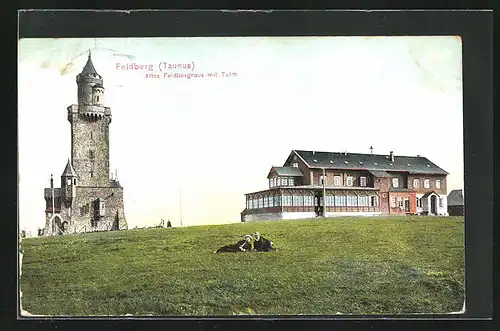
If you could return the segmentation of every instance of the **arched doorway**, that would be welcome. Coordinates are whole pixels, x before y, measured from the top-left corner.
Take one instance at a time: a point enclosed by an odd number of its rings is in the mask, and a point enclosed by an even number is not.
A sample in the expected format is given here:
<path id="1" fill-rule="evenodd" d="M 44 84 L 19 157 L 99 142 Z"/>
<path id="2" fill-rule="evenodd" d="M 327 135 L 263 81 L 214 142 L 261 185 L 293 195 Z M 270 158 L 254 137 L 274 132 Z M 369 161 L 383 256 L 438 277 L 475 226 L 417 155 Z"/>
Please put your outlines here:
<path id="1" fill-rule="evenodd" d="M 62 234 L 62 220 L 59 215 L 55 215 L 52 220 L 52 233 L 55 234 Z"/>
<path id="2" fill-rule="evenodd" d="M 431 195 L 430 198 L 430 213 L 436 215 L 437 213 L 437 200 L 436 195 Z"/>

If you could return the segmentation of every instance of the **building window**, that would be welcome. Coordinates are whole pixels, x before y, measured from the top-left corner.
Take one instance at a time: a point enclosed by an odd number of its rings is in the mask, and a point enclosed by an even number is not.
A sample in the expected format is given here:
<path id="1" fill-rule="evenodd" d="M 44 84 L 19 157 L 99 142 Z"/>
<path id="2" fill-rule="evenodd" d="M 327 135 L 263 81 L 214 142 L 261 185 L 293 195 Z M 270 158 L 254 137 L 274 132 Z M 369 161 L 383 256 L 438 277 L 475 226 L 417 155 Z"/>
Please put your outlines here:
<path id="1" fill-rule="evenodd" d="M 439 189 L 441 188 L 441 180 L 436 180 L 436 188 Z"/>
<path id="2" fill-rule="evenodd" d="M 391 208 L 396 208 L 396 197 L 392 197 L 391 200 Z"/>
<path id="3" fill-rule="evenodd" d="M 273 179 L 271 179 L 273 178 L 269 179 L 269 187 L 272 188 L 273 186 Z"/>
<path id="4" fill-rule="evenodd" d="M 421 198 L 418 198 L 417 196 L 416 201 L 416 205 L 419 209 L 421 206 Z"/>
<path id="5" fill-rule="evenodd" d="M 99 215 L 101 216 L 105 216 L 105 202 L 101 200 L 100 199 L 99 208 Z"/>
<path id="6" fill-rule="evenodd" d="M 413 180 L 413 187 L 415 188 L 419 188 L 420 184 L 420 180 L 417 178 Z"/>
<path id="7" fill-rule="evenodd" d="M 319 177 L 319 185 L 326 185 L 326 177 L 322 175 Z"/>
<path id="8" fill-rule="evenodd" d="M 283 206 L 292 206 L 292 196 L 283 196 Z"/>
<path id="9" fill-rule="evenodd" d="M 266 208 L 269 206 L 268 203 L 268 198 L 267 196 L 263 198 L 263 207 Z"/>
<path id="10" fill-rule="evenodd" d="M 298 162 L 295 162 L 291 165 L 294 167 L 298 168 Z"/>
<path id="11" fill-rule="evenodd" d="M 360 177 L 360 186 L 365 187 L 366 185 L 366 177 Z"/>
<path id="12" fill-rule="evenodd" d="M 314 206 L 314 201 L 313 196 L 307 195 L 309 196 L 304 196 L 304 206 Z"/>
<path id="13" fill-rule="evenodd" d="M 99 96 L 96 96 L 96 102 L 99 102 Z"/>
<path id="14" fill-rule="evenodd" d="M 392 180 L 392 184 L 393 188 L 398 188 L 399 186 L 399 179 L 397 178 L 393 178 Z"/>
<path id="15" fill-rule="evenodd" d="M 369 200 L 368 196 L 359 196 L 358 199 L 358 205 L 361 206 L 369 206 Z"/>
<path id="16" fill-rule="evenodd" d="M 442 208 L 443 206 L 443 198 L 439 198 L 439 207 Z"/>
<path id="17" fill-rule="evenodd" d="M 334 176 L 334 186 L 340 186 L 340 176 Z"/>
<path id="18" fill-rule="evenodd" d="M 335 196 L 335 206 L 346 206 L 346 196 L 342 195 L 338 196 Z"/>
<path id="19" fill-rule="evenodd" d="M 290 186 L 294 186 L 295 184 L 295 178 L 291 177 L 289 178 L 288 179 L 288 185 Z"/>
<path id="20" fill-rule="evenodd" d="M 353 178 L 352 176 L 348 176 L 346 179 L 346 185 L 349 186 L 353 186 Z"/>
<path id="21" fill-rule="evenodd" d="M 347 196 L 347 206 L 357 206 L 357 196 Z"/>
<path id="22" fill-rule="evenodd" d="M 89 150 L 89 157 L 92 161 L 93 160 L 95 155 L 94 156 L 94 151 L 93 150 Z"/>
<path id="23" fill-rule="evenodd" d="M 403 201 L 402 197 L 398 197 L 398 205 L 399 209 L 401 209 L 402 211 L 403 207 Z"/>
<path id="24" fill-rule="evenodd" d="M 71 178 L 67 178 L 67 184 L 68 186 L 71 185 L 71 181 L 72 183 Z"/>
<path id="25" fill-rule="evenodd" d="M 90 173 L 90 177 L 93 178 L 93 172 L 91 169 Z"/>
<path id="26" fill-rule="evenodd" d="M 425 179 L 424 182 L 424 188 L 430 188 L 430 179 Z"/>
<path id="27" fill-rule="evenodd" d="M 377 200 L 376 196 L 371 196 L 370 198 L 371 202 L 370 200 L 370 205 L 373 207 L 377 206 Z"/>
<path id="28" fill-rule="evenodd" d="M 303 197 L 300 195 L 293 195 L 293 202 L 292 200 L 293 206 L 303 206 Z"/>
<path id="29" fill-rule="evenodd" d="M 73 179 L 73 184 L 76 185 L 76 179 L 77 178 Z"/>

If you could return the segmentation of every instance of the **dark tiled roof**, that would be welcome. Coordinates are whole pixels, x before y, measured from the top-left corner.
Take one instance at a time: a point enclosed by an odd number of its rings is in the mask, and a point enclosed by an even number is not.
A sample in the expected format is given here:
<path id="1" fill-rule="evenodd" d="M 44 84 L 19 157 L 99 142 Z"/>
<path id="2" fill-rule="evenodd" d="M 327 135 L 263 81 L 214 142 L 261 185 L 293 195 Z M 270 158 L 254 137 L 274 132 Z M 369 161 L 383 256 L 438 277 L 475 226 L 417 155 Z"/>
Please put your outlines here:
<path id="1" fill-rule="evenodd" d="M 91 76 L 95 75 L 99 76 L 99 75 L 93 65 L 91 58 L 90 51 L 89 54 L 88 60 L 81 73 L 79 74 L 82 75 L 91 75 Z"/>
<path id="2" fill-rule="evenodd" d="M 72 166 L 70 160 L 68 160 L 67 164 L 62 174 L 62 176 L 67 177 L 77 177 L 77 173 L 76 172 Z"/>
<path id="3" fill-rule="evenodd" d="M 447 175 L 448 173 L 424 157 L 418 156 L 394 156 L 394 162 L 391 162 L 389 155 L 367 154 L 346 153 L 332 152 L 321 152 L 298 150 L 293 151 L 306 162 L 310 167 L 315 168 L 340 169 L 380 170 L 387 171 L 403 171 L 411 173 L 434 174 L 438 174 Z"/>
<path id="4" fill-rule="evenodd" d="M 272 167 L 270 171 L 270 174 L 273 170 L 274 169 L 279 176 L 303 176 L 302 172 L 297 168 L 295 167 Z"/>
<path id="5" fill-rule="evenodd" d="M 431 195 L 432 194 L 437 194 L 435 195 L 440 196 L 439 194 L 433 191 L 431 191 L 426 193 L 421 197 L 424 198 L 425 198 Z"/>
<path id="6" fill-rule="evenodd" d="M 373 176 L 378 177 L 391 177 L 387 172 L 378 170 L 371 170 L 369 171 Z"/>
<path id="7" fill-rule="evenodd" d="M 463 190 L 459 189 L 455 190 L 453 190 L 448 194 L 447 201 L 448 206 L 459 206 L 464 205 L 464 203 Z"/>

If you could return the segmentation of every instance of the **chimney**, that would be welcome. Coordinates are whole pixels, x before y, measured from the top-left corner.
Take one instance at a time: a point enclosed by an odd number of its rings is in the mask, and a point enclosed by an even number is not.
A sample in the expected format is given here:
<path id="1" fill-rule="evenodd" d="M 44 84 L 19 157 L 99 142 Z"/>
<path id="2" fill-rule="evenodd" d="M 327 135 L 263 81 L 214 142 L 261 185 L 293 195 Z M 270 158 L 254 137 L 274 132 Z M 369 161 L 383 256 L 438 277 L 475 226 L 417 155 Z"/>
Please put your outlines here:
<path id="1" fill-rule="evenodd" d="M 50 182 L 50 188 L 53 189 L 54 188 L 53 181 L 53 176 L 51 173 Z"/>
<path id="2" fill-rule="evenodd" d="M 390 151 L 390 158 L 391 162 L 394 162 L 394 152 L 392 151 Z"/>

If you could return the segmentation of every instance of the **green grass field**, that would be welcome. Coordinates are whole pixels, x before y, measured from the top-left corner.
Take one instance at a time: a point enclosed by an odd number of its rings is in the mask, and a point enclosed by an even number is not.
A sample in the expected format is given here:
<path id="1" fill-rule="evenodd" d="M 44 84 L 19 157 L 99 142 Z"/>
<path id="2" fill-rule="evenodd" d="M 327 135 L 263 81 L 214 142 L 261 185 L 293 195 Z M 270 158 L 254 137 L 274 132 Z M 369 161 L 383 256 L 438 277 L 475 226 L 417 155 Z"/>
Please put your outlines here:
<path id="1" fill-rule="evenodd" d="M 177 315 L 292 314 L 296 315 L 443 313 L 461 310 L 464 298 L 464 217 L 407 217 L 342 218 L 235 224 L 179 228 L 134 230 L 24 239 L 21 244 L 23 255 L 21 284 L 23 309 L 33 314 L 51 315 Z M 234 243 L 243 235 L 256 231 L 273 241 L 278 251 L 265 253 L 253 252 L 212 254 L 220 246 Z"/>

